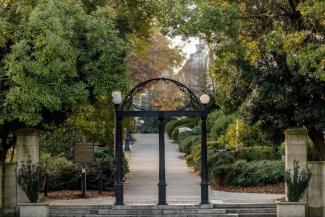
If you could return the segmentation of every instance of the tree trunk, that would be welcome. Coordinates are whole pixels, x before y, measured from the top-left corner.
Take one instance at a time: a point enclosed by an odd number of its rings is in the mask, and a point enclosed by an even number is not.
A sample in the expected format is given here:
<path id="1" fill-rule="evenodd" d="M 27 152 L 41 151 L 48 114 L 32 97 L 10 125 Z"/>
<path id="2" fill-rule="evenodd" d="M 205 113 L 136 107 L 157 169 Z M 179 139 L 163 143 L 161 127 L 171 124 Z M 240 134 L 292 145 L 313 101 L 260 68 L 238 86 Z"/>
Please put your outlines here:
<path id="1" fill-rule="evenodd" d="M 324 134 L 322 130 L 311 129 L 310 131 L 309 129 L 309 136 L 311 139 L 313 141 L 316 154 L 316 160 L 323 161 L 325 161 L 325 149 L 324 138 Z"/>

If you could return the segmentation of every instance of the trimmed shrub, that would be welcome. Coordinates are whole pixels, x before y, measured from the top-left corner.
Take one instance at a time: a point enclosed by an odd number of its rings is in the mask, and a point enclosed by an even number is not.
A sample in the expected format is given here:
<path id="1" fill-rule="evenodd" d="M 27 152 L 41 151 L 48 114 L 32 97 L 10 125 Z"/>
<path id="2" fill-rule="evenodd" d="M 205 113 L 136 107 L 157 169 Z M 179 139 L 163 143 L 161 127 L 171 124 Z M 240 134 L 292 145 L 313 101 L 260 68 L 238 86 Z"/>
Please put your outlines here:
<path id="1" fill-rule="evenodd" d="M 75 164 L 71 161 L 66 159 L 64 155 L 52 156 L 49 154 L 42 154 L 40 162 L 40 165 L 45 172 L 49 175 L 48 186 L 49 190 L 58 190 L 67 189 L 71 190 L 76 189 L 80 189 L 81 172 L 82 166 L 79 164 Z M 93 162 L 84 164 L 87 174 L 87 189 L 98 189 L 98 178 L 100 174 L 102 174 L 103 188 L 107 189 L 113 186 L 114 182 L 115 170 L 114 152 L 112 148 L 105 148 L 95 153 L 95 159 Z M 124 172 L 127 173 L 128 171 L 128 165 L 126 159 L 123 159 Z"/>
<path id="2" fill-rule="evenodd" d="M 177 124 L 178 120 L 177 119 L 175 120 L 169 121 L 166 125 L 166 131 L 168 136 L 171 137 L 172 131 L 173 131 L 175 126 L 174 126 L 176 122 Z"/>
<path id="3" fill-rule="evenodd" d="M 175 127 L 173 131 L 172 132 L 171 136 L 169 137 L 173 140 L 177 140 L 177 139 L 179 132 L 178 128 L 180 127 Z"/>
<path id="4" fill-rule="evenodd" d="M 200 136 L 194 135 L 187 137 L 179 144 L 179 150 L 187 155 L 190 154 L 193 148 L 193 146 L 199 142 Z"/>
<path id="5" fill-rule="evenodd" d="M 195 144 L 192 149 L 191 153 L 187 156 L 186 161 L 189 166 L 193 168 L 195 172 L 200 171 L 201 161 L 201 148 L 200 144 Z"/>
<path id="6" fill-rule="evenodd" d="M 166 129 L 168 136 L 174 140 L 176 140 L 178 135 L 178 128 L 176 131 L 176 128 L 183 127 L 187 127 L 192 128 L 196 125 L 198 124 L 199 120 L 198 118 L 182 118 L 184 119 L 175 120 L 171 121 L 166 124 Z"/>
<path id="7" fill-rule="evenodd" d="M 272 147 L 262 146 L 255 146 L 253 147 L 245 147 L 241 148 L 238 150 L 233 151 L 234 156 L 236 160 L 245 160 L 249 161 L 260 160 L 274 160 L 275 158 L 275 153 Z"/>
<path id="8" fill-rule="evenodd" d="M 209 176 L 214 178 L 215 177 L 219 177 L 221 183 L 225 183 L 226 181 L 227 176 L 232 173 L 233 168 L 232 163 L 236 162 L 234 157 L 231 153 L 225 152 L 219 152 L 214 155 L 213 160 L 211 158 L 208 163 L 210 167 Z"/>
<path id="9" fill-rule="evenodd" d="M 214 154 L 213 157 L 209 157 L 208 160 L 208 165 L 212 167 L 214 167 L 223 164 L 231 164 L 235 162 L 235 159 L 232 153 L 230 152 L 218 152 Z"/>
<path id="10" fill-rule="evenodd" d="M 229 174 L 230 184 L 236 186 L 261 186 L 269 184 L 275 184 L 283 181 L 284 177 L 284 162 L 278 161 L 262 160 L 264 161 L 253 161 L 249 162 L 243 161 L 237 161 L 231 165 L 232 170 Z"/>
<path id="11" fill-rule="evenodd" d="M 178 140 L 176 140 L 179 145 L 184 139 L 185 139 L 190 136 L 194 135 L 196 133 L 192 131 L 184 131 L 186 132 L 182 132 L 178 134 L 177 139 Z"/>
<path id="12" fill-rule="evenodd" d="M 226 115 L 220 110 L 219 110 L 209 113 L 207 121 L 207 128 L 209 133 L 209 137 L 216 140 L 220 135 L 225 134 L 230 123 L 234 120 L 235 116 L 234 114 Z"/>

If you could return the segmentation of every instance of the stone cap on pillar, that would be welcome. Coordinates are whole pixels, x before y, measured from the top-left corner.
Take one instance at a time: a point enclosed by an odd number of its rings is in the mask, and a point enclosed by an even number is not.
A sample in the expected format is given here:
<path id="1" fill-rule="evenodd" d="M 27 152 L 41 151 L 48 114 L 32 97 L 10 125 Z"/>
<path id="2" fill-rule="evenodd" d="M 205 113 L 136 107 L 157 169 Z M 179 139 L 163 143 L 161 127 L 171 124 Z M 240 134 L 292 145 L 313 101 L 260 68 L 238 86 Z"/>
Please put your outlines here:
<path id="1" fill-rule="evenodd" d="M 40 134 L 40 130 L 33 128 L 21 128 L 23 129 L 19 129 L 15 131 L 15 135 L 17 136 L 21 136 L 34 135 L 36 136 Z"/>
<path id="2" fill-rule="evenodd" d="M 284 129 L 284 134 L 287 135 L 305 135 L 303 134 L 307 135 L 308 133 L 308 132 L 307 128 L 303 127 L 299 128 L 289 128 L 285 130 Z"/>

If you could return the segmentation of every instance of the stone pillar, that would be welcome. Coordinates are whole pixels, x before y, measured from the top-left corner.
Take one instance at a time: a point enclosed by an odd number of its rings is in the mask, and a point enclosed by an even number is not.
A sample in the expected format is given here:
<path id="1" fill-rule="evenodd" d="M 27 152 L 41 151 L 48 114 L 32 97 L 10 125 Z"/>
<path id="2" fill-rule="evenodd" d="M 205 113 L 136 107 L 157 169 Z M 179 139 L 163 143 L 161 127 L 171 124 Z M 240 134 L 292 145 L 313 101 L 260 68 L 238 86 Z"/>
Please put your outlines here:
<path id="1" fill-rule="evenodd" d="M 323 192 L 325 190 L 323 186 L 324 186 L 325 165 L 324 161 L 320 162 L 314 161 L 312 162 L 308 162 L 308 166 L 312 171 L 312 176 L 310 181 L 309 184 L 307 192 L 308 202 L 308 216 L 313 217 L 321 217 L 325 216 L 325 212 L 323 216 L 324 199 Z"/>
<path id="2" fill-rule="evenodd" d="M 2 210 L 3 206 L 3 165 L 4 164 L 0 163 L 0 211 Z M 0 217 L 2 217 L 1 215 L 1 211 L 0 213 Z"/>
<path id="3" fill-rule="evenodd" d="M 17 173 L 23 163 L 29 160 L 31 160 L 33 164 L 38 163 L 39 161 L 39 131 L 35 129 L 21 129 L 16 131 L 16 136 L 17 162 Z M 21 203 L 22 202 L 29 202 L 29 200 L 25 194 L 19 186 L 17 186 L 17 202 Z"/>
<path id="4" fill-rule="evenodd" d="M 289 169 L 293 172 L 294 160 L 298 161 L 300 169 L 306 168 L 307 164 L 307 146 L 308 130 L 305 128 L 290 128 L 284 131 L 285 137 L 285 170 Z M 287 199 L 287 187 L 285 187 L 286 195 L 286 201 Z M 302 200 L 305 201 L 305 199 Z"/>
<path id="5" fill-rule="evenodd" d="M 0 166 L 2 166 L 2 180 L 3 184 L 2 193 L 2 211 L 5 217 L 8 217 L 15 216 L 17 201 L 16 195 L 17 195 L 16 174 L 16 163 L 4 163 Z M 0 215 L 1 216 L 2 212 Z"/>

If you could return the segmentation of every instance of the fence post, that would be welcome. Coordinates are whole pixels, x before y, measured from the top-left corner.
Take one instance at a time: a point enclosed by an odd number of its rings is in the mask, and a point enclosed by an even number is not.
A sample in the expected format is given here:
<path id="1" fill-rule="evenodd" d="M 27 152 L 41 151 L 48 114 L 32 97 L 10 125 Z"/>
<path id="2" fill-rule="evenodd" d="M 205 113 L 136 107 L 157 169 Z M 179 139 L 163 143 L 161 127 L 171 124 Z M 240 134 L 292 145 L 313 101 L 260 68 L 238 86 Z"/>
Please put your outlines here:
<path id="1" fill-rule="evenodd" d="M 100 173 L 99 178 L 98 185 L 99 183 L 99 193 L 102 193 L 103 187 L 102 177 L 102 173 Z"/>
<path id="2" fill-rule="evenodd" d="M 45 173 L 45 177 L 44 190 L 44 196 L 47 197 L 48 195 L 48 175 L 49 174 Z"/>
<path id="3" fill-rule="evenodd" d="M 82 168 L 81 184 L 81 196 L 84 197 L 86 196 L 86 172 L 85 168 Z"/>

